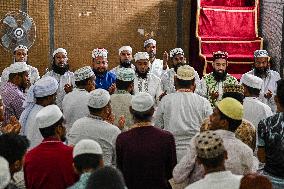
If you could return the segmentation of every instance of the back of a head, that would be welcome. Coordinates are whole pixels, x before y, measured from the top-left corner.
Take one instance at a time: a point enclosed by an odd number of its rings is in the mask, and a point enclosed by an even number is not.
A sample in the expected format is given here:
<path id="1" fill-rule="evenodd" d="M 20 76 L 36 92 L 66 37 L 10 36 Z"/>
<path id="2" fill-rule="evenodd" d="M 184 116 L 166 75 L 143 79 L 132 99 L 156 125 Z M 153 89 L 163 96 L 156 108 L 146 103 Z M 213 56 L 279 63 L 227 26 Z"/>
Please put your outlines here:
<path id="1" fill-rule="evenodd" d="M 88 183 L 86 188 L 89 189 L 125 189 L 126 187 L 122 174 L 119 170 L 109 166 L 107 166 L 96 170 L 89 178 Z"/>
<path id="2" fill-rule="evenodd" d="M 241 179 L 240 188 L 241 189 L 253 189 L 251 188 L 260 189 L 272 189 L 272 184 L 268 178 L 262 175 L 258 175 L 257 173 L 251 173 L 246 175 Z"/>

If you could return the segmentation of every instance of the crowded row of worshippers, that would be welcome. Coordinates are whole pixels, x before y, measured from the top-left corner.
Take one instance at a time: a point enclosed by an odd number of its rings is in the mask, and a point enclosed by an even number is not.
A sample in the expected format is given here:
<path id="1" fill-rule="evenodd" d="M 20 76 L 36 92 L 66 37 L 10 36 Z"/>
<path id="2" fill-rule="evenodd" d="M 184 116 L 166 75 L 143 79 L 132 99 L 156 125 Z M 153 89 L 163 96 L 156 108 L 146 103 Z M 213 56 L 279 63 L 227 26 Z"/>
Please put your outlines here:
<path id="1" fill-rule="evenodd" d="M 132 59 L 132 47 L 123 45 L 119 50 L 120 65 L 108 71 L 108 51 L 103 48 L 97 48 L 92 51 L 93 65 L 80 68 L 73 73 L 69 68 L 67 51 L 62 48 L 56 49 L 53 54 L 52 68 L 40 78 L 37 69 L 28 64 L 28 49 L 21 45 L 14 50 L 14 61 L 8 68 L 4 69 L 1 78 L 1 94 L 3 105 L 1 134 L 0 139 L 0 166 L 0 188 L 10 187 L 34 189 L 54 188 L 59 189 L 103 188 L 156 189 L 184 188 L 188 189 L 215 188 L 237 189 L 256 188 L 262 189 L 275 188 L 284 188 L 284 120 L 283 116 L 284 104 L 284 81 L 277 72 L 270 69 L 269 56 L 266 50 L 258 50 L 254 52 L 254 68 L 241 76 L 240 82 L 226 71 L 228 66 L 228 53 L 221 51 L 213 52 L 213 71 L 200 79 L 198 73 L 188 64 L 181 48 L 173 48 L 169 54 L 165 51 L 162 60 L 156 58 L 156 40 L 150 38 L 144 42 L 145 52 L 136 52 Z"/>

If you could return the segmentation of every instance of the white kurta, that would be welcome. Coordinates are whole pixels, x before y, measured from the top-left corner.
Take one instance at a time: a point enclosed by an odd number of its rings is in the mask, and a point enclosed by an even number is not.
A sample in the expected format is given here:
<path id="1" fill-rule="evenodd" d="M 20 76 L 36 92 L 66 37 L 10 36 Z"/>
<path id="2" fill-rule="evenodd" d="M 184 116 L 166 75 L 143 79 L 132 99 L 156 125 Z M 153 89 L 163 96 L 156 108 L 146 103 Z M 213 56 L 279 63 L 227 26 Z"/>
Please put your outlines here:
<path id="1" fill-rule="evenodd" d="M 103 156 L 104 164 L 107 165 L 115 165 L 116 158 L 115 153 L 115 145 L 116 139 L 118 135 L 121 132 L 118 127 L 108 123 L 105 121 L 93 118 L 88 116 L 89 117 L 84 117 L 74 122 L 73 126 L 71 128 L 67 138 L 68 140 L 68 144 L 74 145 L 83 139 L 90 139 L 94 140 L 99 143 L 103 151 Z"/>
<path id="2" fill-rule="evenodd" d="M 277 84 L 276 82 L 281 79 L 281 78 L 278 72 L 271 70 L 269 70 L 268 75 L 266 78 L 260 78 L 263 79 L 263 83 L 260 94 L 259 99 L 262 102 L 266 104 L 271 108 L 272 112 L 276 112 L 277 107 L 276 106 L 274 99 L 274 97 L 276 94 Z M 264 96 L 268 91 L 269 89 L 272 93 L 273 94 L 271 98 L 269 99 L 265 98 Z M 253 75 L 254 75 L 254 70 L 250 70 L 252 71 L 246 72 Z M 242 77 L 240 81 L 242 84 Z"/>
<path id="3" fill-rule="evenodd" d="M 162 78 L 161 77 L 168 69 L 168 67 L 165 71 L 163 68 L 163 60 L 157 59 L 156 59 L 151 63 L 150 68 L 150 73 L 151 73 L 158 77 L 158 78 Z"/>
<path id="4" fill-rule="evenodd" d="M 63 75 L 58 74 L 53 71 L 49 71 L 42 77 L 49 76 L 53 77 L 58 81 L 59 87 L 58 85 L 57 96 L 56 103 L 59 108 L 62 109 L 62 103 L 63 99 L 66 94 L 66 92 L 64 90 L 64 86 L 67 84 L 73 85 L 74 88 L 75 86 L 74 73 L 69 71 L 68 71 Z"/>
<path id="5" fill-rule="evenodd" d="M 159 97 L 162 93 L 161 84 L 161 80 L 156 76 L 150 73 L 148 73 L 147 77 L 144 79 L 136 75 L 134 81 L 134 93 L 136 94 L 139 92 L 145 92 L 149 93 L 157 102 Z"/>
<path id="6" fill-rule="evenodd" d="M 178 162 L 185 154 L 191 139 L 196 133 L 200 131 L 200 127 L 204 119 L 211 115 L 213 111 L 209 101 L 203 97 L 191 92 L 177 92 L 166 95 L 161 101 L 158 107 L 155 117 L 155 126 L 159 127 L 170 132 L 174 135 L 175 139 L 177 155 Z"/>
<path id="7" fill-rule="evenodd" d="M 75 121 L 79 119 L 88 115 L 89 115 L 88 102 L 89 96 L 90 96 L 88 92 L 84 89 L 81 89 L 75 88 L 73 91 L 65 95 L 65 96 L 62 103 L 63 116 L 64 114 L 66 122 L 65 128 L 66 127 L 67 134 Z"/>
<path id="8" fill-rule="evenodd" d="M 176 92 L 174 84 L 174 77 L 176 73 L 172 67 L 171 69 L 164 73 L 161 77 L 161 82 L 162 90 L 168 94 Z M 195 79 L 196 89 L 199 89 L 200 87 L 200 79 L 198 74 L 195 70 Z"/>

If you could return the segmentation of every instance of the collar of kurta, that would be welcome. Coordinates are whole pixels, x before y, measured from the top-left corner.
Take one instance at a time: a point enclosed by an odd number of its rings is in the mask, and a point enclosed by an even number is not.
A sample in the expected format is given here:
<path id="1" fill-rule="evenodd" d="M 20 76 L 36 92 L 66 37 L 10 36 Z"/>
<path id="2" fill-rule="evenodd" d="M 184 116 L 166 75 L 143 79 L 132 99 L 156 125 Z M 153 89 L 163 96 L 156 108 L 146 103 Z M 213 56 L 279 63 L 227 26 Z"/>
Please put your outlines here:
<path id="1" fill-rule="evenodd" d="M 49 138 L 44 138 L 42 142 L 43 143 L 60 143 L 63 142 L 58 139 L 59 138 L 53 137 L 47 137 Z"/>

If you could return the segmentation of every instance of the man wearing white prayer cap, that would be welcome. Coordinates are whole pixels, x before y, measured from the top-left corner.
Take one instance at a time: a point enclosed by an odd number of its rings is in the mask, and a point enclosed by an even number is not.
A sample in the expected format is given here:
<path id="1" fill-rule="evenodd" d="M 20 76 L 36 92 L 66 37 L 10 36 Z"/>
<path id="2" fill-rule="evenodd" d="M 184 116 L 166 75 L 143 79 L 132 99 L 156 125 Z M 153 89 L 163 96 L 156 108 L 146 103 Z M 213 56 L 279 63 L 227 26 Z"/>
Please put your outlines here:
<path id="1" fill-rule="evenodd" d="M 138 52 L 134 55 L 135 65 L 136 70 L 135 68 L 136 75 L 134 81 L 134 94 L 138 93 L 139 92 L 147 92 L 157 101 L 158 101 L 160 96 L 162 93 L 161 84 L 161 80 L 157 76 L 150 72 L 150 67 L 149 54 L 146 52 Z"/>
<path id="2" fill-rule="evenodd" d="M 66 94 L 67 93 L 72 91 L 72 89 L 75 85 L 74 77 L 74 73 L 69 70 L 69 68 L 67 52 L 64 48 L 57 48 L 53 53 L 53 61 L 51 67 L 53 68 L 42 77 L 49 76 L 54 77 L 57 81 L 59 85 L 58 88 L 57 93 L 56 104 L 58 105 L 61 110 L 62 108 L 62 103 L 63 99 Z"/>
<path id="3" fill-rule="evenodd" d="M 120 132 L 119 128 L 113 124 L 109 123 L 112 118 L 112 109 L 110 103 L 110 96 L 109 92 L 103 89 L 95 89 L 94 91 L 90 92 L 90 96 L 88 102 L 89 115 L 75 121 L 70 130 L 68 136 L 68 142 L 71 146 L 77 144 L 80 140 L 85 139 L 91 139 L 97 141 L 103 149 L 103 160 L 106 165 L 115 165 L 115 155 L 114 151 L 115 147 L 115 141 L 117 136 Z"/>
<path id="4" fill-rule="evenodd" d="M 25 96 L 23 92 L 29 85 L 28 71 L 29 69 L 26 63 L 21 62 L 17 62 L 10 65 L 8 70 L 9 72 L 9 78 L 8 82 L 4 84 L 1 88 L 0 93 L 2 97 L 3 101 L 4 109 L 4 117 L 3 126 L 4 126 L 9 123 L 9 120 L 11 116 L 15 116 L 18 120 L 19 119 L 21 114 L 24 109 L 22 106 L 25 99 Z"/>
<path id="5" fill-rule="evenodd" d="M 106 90 L 109 91 L 110 94 L 113 94 L 116 88 L 115 86 L 116 76 L 115 74 L 110 71 L 108 71 L 108 52 L 106 49 L 102 48 L 97 48 L 92 51 L 92 68 L 96 76 L 95 85 L 96 83 L 96 88 L 101 88 Z"/>
<path id="6" fill-rule="evenodd" d="M 177 73 L 174 80 L 175 84 L 176 93 L 172 93 L 164 96 L 159 105 L 156 113 L 155 120 L 155 126 L 168 131 L 174 134 L 177 151 L 177 157 L 178 161 L 186 154 L 186 150 L 189 144 L 192 137 L 198 132 L 201 125 L 204 119 L 211 115 L 213 111 L 209 101 L 203 97 L 195 93 L 194 92 L 196 87 L 195 80 L 195 69 L 188 65 L 184 65 L 177 68 Z"/>
<path id="7" fill-rule="evenodd" d="M 274 99 L 275 94 L 276 92 L 277 86 L 276 82 L 281 79 L 280 74 L 277 72 L 270 69 L 270 61 L 269 63 L 270 58 L 268 52 L 265 50 L 256 50 L 254 53 L 254 69 L 246 73 L 248 73 L 254 75 L 262 79 L 264 81 L 263 82 L 260 93 L 258 99 L 262 102 L 266 104 L 271 108 L 272 112 L 276 112 L 276 105 Z M 243 79 L 244 74 L 240 80 L 241 84 Z"/>
<path id="8" fill-rule="evenodd" d="M 151 73 L 160 78 L 168 69 L 168 53 L 165 51 L 163 54 L 163 60 L 157 59 L 156 56 L 156 40 L 155 40 L 151 38 L 144 41 L 144 47 L 145 51 L 149 54 L 149 58 L 150 64 L 149 63 L 150 71 Z"/>
<path id="9" fill-rule="evenodd" d="M 133 60 L 132 53 L 132 47 L 128 46 L 122 46 L 119 50 L 119 57 L 120 57 L 119 61 L 120 61 L 119 65 L 112 69 L 111 72 L 115 74 L 116 76 L 117 74 L 117 72 L 119 68 L 132 68 L 134 71 L 135 67 L 132 63 L 132 58 Z"/>
<path id="10" fill-rule="evenodd" d="M 23 105 L 25 109 L 22 113 L 20 118 L 19 120 L 21 124 L 22 128 L 21 129 L 21 134 L 26 135 L 27 137 L 30 141 L 30 148 L 32 148 L 36 146 L 41 143 L 42 139 L 43 139 L 40 133 L 35 119 L 38 112 L 44 107 L 53 104 L 55 104 L 56 98 L 56 93 L 58 89 L 58 83 L 56 79 L 50 76 L 46 76 L 37 81 L 36 83 L 29 88 L 26 99 Z"/>
<path id="11" fill-rule="evenodd" d="M 80 180 L 71 187 L 67 189 L 85 189 L 87 185 L 90 175 L 96 170 L 104 166 L 103 159 L 102 157 L 103 153 L 102 149 L 98 142 L 95 141 L 90 139 L 82 139 L 82 140 L 78 142 L 75 146 L 73 150 L 73 156 L 74 168 L 77 173 L 80 174 Z"/>
<path id="12" fill-rule="evenodd" d="M 77 179 L 77 175 L 75 173 L 72 165 L 73 161 L 73 148 L 66 145 L 62 142 L 66 140 L 65 136 L 64 117 L 61 111 L 57 105 L 48 105 L 40 110 L 36 116 L 36 124 L 38 127 L 43 138 L 44 138 L 40 144 L 27 152 L 24 162 L 24 167 L 25 183 L 27 188 L 37 188 L 46 189 L 50 188 L 65 189 L 74 184 Z"/>
<path id="13" fill-rule="evenodd" d="M 171 133 L 154 127 L 151 122 L 154 112 L 154 106 L 155 102 L 152 96 L 144 91 L 133 96 L 131 102 L 130 111 L 133 116 L 134 124 L 130 130 L 122 133 L 117 137 L 116 144 L 117 166 L 123 173 L 128 188 L 142 189 L 143 188 L 162 188 L 167 189 L 171 188 L 168 180 L 172 178 L 172 171 L 177 161 L 176 158 L 176 152 L 174 138 Z M 145 177 L 145 173 L 149 173 L 146 179 Z"/>
<path id="14" fill-rule="evenodd" d="M 95 80 L 95 75 L 90 66 L 87 66 L 80 68 L 74 72 L 76 88 L 74 88 L 72 92 L 68 93 L 64 98 L 62 104 L 63 113 L 66 121 L 65 126 L 67 130 L 67 134 L 75 121 L 79 119 L 88 115 L 89 114 L 88 105 L 87 107 L 89 97 L 89 93 L 95 89 L 95 85 L 93 81 Z"/>
<path id="15" fill-rule="evenodd" d="M 271 108 L 267 105 L 261 102 L 259 99 L 260 92 L 263 85 L 263 80 L 260 78 L 251 74 L 245 73 L 242 77 L 242 84 L 244 87 L 244 92 L 245 98 L 243 104 L 244 110 L 244 114 L 243 118 L 249 121 L 255 126 L 256 130 L 257 130 L 258 123 L 263 119 L 264 119 L 273 115 Z"/>
<path id="16" fill-rule="evenodd" d="M 173 67 L 167 71 L 161 76 L 161 80 L 162 90 L 167 94 L 171 93 L 176 92 L 174 85 L 174 77 L 176 74 L 178 67 L 188 64 L 186 62 L 186 58 L 185 58 L 183 49 L 179 48 L 175 48 L 170 51 L 170 58 L 172 62 L 172 65 Z M 195 70 L 195 79 L 196 87 L 198 90 L 200 83 L 200 79 L 198 74 Z"/>

